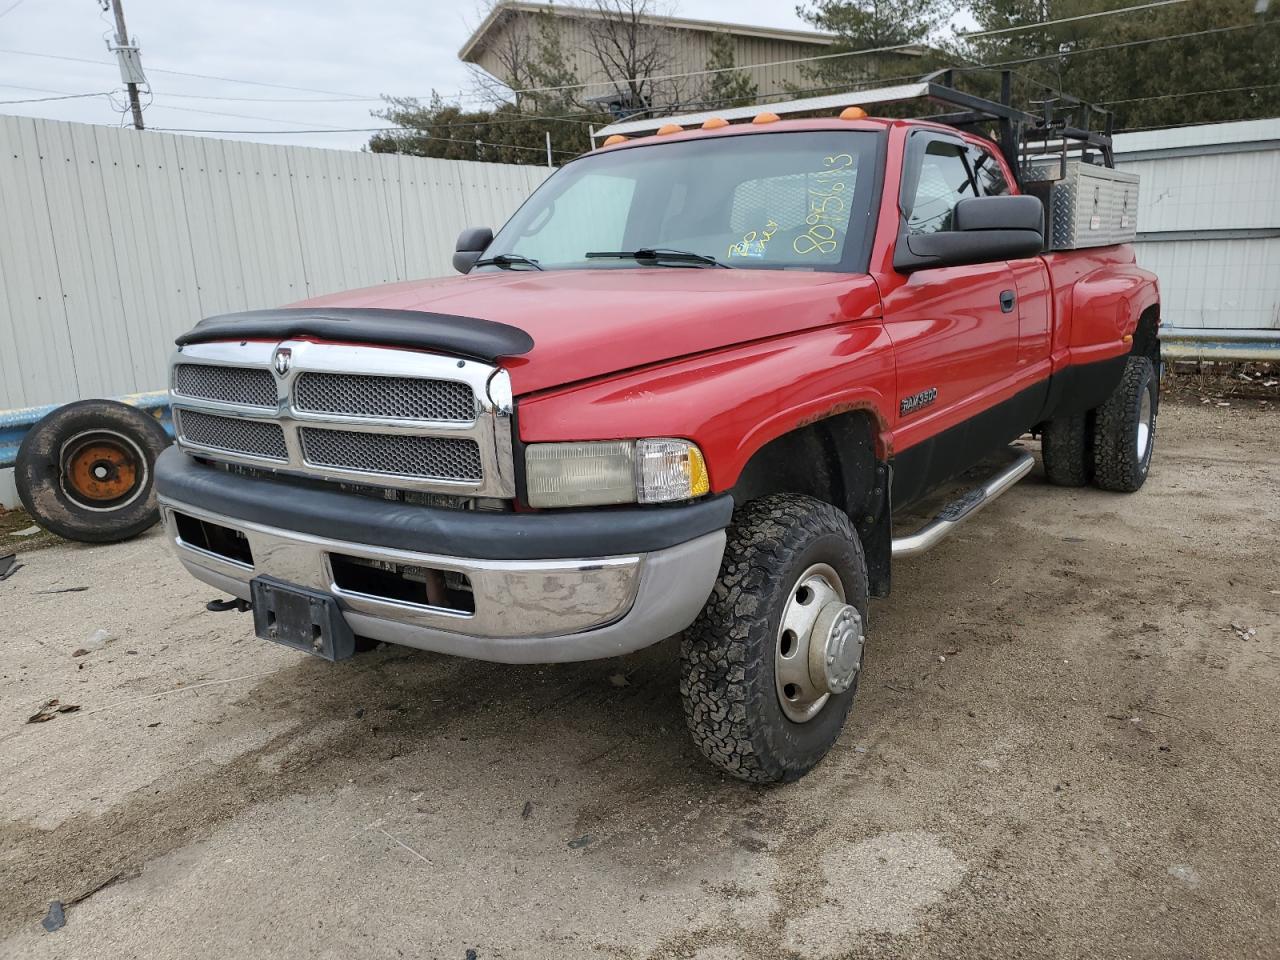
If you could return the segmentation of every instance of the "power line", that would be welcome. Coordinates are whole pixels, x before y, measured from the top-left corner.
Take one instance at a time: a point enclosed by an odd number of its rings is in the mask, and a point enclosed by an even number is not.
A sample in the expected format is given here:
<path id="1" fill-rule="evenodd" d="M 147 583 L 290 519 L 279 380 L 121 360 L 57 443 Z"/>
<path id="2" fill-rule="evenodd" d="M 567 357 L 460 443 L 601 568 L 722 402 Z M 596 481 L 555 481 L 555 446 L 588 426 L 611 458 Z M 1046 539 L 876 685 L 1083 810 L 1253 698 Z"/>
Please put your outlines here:
<path id="1" fill-rule="evenodd" d="M 2 18 L 10 13 L 24 2 L 26 0 L 16 0 L 2 11 L 0 11 L 0 18 Z"/>
<path id="2" fill-rule="evenodd" d="M 1155 0 L 1155 1 L 1134 6 L 1066 17 L 1034 23 L 980 31 L 972 31 L 955 34 L 959 39 L 966 39 L 994 36 L 1065 23 L 1070 23 L 1167 6 L 1185 3 L 1189 0 Z"/>
<path id="3" fill-rule="evenodd" d="M 1153 101 L 1157 100 L 1174 99 L 1197 96 L 1221 94 L 1268 89 L 1280 87 L 1280 83 L 1270 83 L 1208 90 L 1204 90 L 1107 101 L 1100 101 L 1104 105 L 1111 105 Z"/>
<path id="4" fill-rule="evenodd" d="M 331 127 L 334 125 L 319 124 L 315 121 L 300 121 L 283 118 L 254 115 L 247 115 L 239 113 L 220 111 L 214 111 L 157 103 L 153 105 L 158 109 L 191 112 L 206 115 L 229 117 L 241 119 L 249 119 L 298 125 L 303 126 L 310 124 L 325 127 Z"/>
<path id="5" fill-rule="evenodd" d="M 151 127 L 152 132 L 181 133 L 206 133 L 252 135 L 294 135 L 352 133 L 405 133 L 414 139 L 529 151 L 545 154 L 546 146 L 536 147 L 512 144 L 506 144 L 480 140 L 440 137 L 423 134 L 414 128 L 394 127 L 293 130 L 242 130 L 195 128 L 173 128 Z M 569 156 L 578 156 L 576 151 L 553 150 L 552 153 Z"/>
<path id="6" fill-rule="evenodd" d="M 1170 125 L 1134 127 L 1120 128 L 1114 132 L 1116 133 L 1160 131 L 1158 130 L 1177 129 L 1187 125 L 1183 124 L 1168 124 Z M 1251 116 L 1222 120 L 1210 121 L 1199 125 L 1219 125 L 1265 119 Z"/>
<path id="7" fill-rule="evenodd" d="M 59 90 L 50 88 L 40 88 L 7 83 L 0 83 L 0 87 L 11 89 L 42 93 L 57 94 L 68 94 L 72 91 Z"/>
<path id="8" fill-rule="evenodd" d="M 505 125 L 513 123 L 545 122 L 554 121 L 576 122 L 584 125 L 597 124 L 613 119 L 603 112 L 597 113 L 581 113 L 562 115 L 543 115 L 533 114 L 523 117 L 509 117 L 497 116 L 493 119 L 470 121 L 454 121 L 443 123 L 430 123 L 432 127 L 448 128 Z"/>
<path id="9" fill-rule="evenodd" d="M 256 102 L 316 104 L 369 102 L 380 102 L 383 97 L 349 97 L 303 98 L 256 97 L 240 97 L 196 94 L 165 91 L 161 96 L 189 99 L 212 100 L 236 102 Z"/>
<path id="10" fill-rule="evenodd" d="M 362 96 L 353 94 L 313 88 L 301 87 L 258 81 L 202 74 L 152 67 L 148 67 L 148 72 L 192 78 L 249 85 L 342 97 L 365 100 L 375 100 L 380 98 Z M 0 53 L 104 66 L 117 67 L 115 63 L 78 57 L 8 49 L 0 49 Z"/>
<path id="11" fill-rule="evenodd" d="M 110 91 L 95 92 L 74 94 L 67 94 L 34 98 L 6 100 L 0 100 L 0 105 L 7 105 L 37 103 L 78 99 L 105 96 L 110 96 Z"/>
<path id="12" fill-rule="evenodd" d="M 420 128 L 399 126 L 394 127 L 297 130 L 236 130 L 185 128 L 151 128 L 164 132 L 276 135 L 342 133 L 368 133 L 379 132 L 411 134 L 422 139 L 461 143 L 475 143 L 476 140 L 430 136 L 419 132 Z M 487 126 L 501 122 L 533 122 L 569 119 L 573 117 L 549 117 L 531 116 L 527 118 L 502 118 L 498 121 L 479 121 L 448 124 L 430 124 L 431 128 Z M 819 93 L 835 91 L 849 91 L 849 85 L 845 83 L 762 96 L 758 100 L 768 102 L 779 99 L 789 99 L 798 94 Z M 739 98 L 723 98 L 719 100 L 699 102 L 698 106 L 704 110 Z M 512 146 L 516 149 L 545 151 L 545 147 L 528 147 L 479 141 L 488 146 Z M 918 73 L 883 79 L 877 82 L 917 79 Z M 552 152 L 566 155 L 578 155 L 572 151 L 556 150 Z M 596 118 L 600 123 L 609 118 L 601 116 Z M 165 109 L 179 109 L 159 105 Z"/>
<path id="13" fill-rule="evenodd" d="M 992 69 L 1070 57 L 1081 54 L 1132 47 L 1153 43 L 1247 30 L 1256 30 L 1279 24 L 1280 20 L 1270 20 L 1260 23 L 1208 29 L 1180 34 L 1124 42 L 1100 46 L 1086 47 L 1045 55 L 955 68 L 966 71 L 981 69 Z"/>

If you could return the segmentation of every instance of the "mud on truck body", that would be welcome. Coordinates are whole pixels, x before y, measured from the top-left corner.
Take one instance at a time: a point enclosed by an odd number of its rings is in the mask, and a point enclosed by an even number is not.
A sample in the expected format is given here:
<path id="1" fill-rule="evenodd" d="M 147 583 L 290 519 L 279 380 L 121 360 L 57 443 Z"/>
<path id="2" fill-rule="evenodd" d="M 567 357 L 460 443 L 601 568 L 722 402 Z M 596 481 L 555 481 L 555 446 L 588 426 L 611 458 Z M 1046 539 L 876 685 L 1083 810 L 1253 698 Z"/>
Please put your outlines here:
<path id="1" fill-rule="evenodd" d="M 733 776 L 756 782 L 795 779 L 814 767 L 841 732 L 861 676 L 870 597 L 889 594 L 893 558 L 922 551 L 1031 469 L 1032 455 L 1009 448 L 1007 464 L 916 532 L 894 530 L 893 514 L 1030 431 L 1041 436 L 1045 471 L 1053 483 L 1136 491 L 1149 470 L 1158 400 L 1158 295 L 1154 276 L 1136 266 L 1131 248 L 1134 179 L 1110 170 L 1110 138 L 1052 116 L 1022 114 L 1004 101 L 979 100 L 935 79 L 857 100 L 932 99 L 961 109 L 945 121 L 873 119 L 857 108 L 817 118 L 779 118 L 842 105 L 837 98 L 797 102 L 741 123 L 697 116 L 630 125 L 550 177 L 500 231 L 466 230 L 454 259 L 464 276 L 339 293 L 283 309 L 209 318 L 179 338 L 170 380 L 178 443 L 157 462 L 157 494 L 176 554 L 193 575 L 252 607 L 257 635 L 338 660 L 375 641 L 512 664 L 620 656 L 683 631 L 680 686 L 689 727 L 703 754 Z M 1097 192 L 1085 197 L 1080 177 L 1101 177 Z M 1048 231 L 1041 196 L 1055 204 Z"/>

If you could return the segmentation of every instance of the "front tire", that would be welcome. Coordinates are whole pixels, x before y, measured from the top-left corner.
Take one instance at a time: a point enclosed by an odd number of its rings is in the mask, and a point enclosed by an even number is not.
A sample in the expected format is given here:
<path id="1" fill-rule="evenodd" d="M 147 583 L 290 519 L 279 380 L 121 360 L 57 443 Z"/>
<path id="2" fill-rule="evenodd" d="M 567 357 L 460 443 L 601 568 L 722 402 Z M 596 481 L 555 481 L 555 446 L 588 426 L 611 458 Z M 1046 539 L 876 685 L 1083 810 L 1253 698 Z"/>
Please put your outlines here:
<path id="1" fill-rule="evenodd" d="M 1134 492 L 1142 486 L 1148 475 L 1154 446 L 1158 403 L 1158 383 L 1153 362 L 1146 356 L 1133 355 L 1129 357 L 1120 383 L 1102 406 L 1097 409 L 1093 436 L 1094 452 L 1094 482 L 1101 489 L 1120 492 Z"/>
<path id="2" fill-rule="evenodd" d="M 720 576 L 704 610 L 685 635 L 682 647 L 681 693 L 689 729 L 703 754 L 728 774 L 749 782 L 761 783 L 796 780 L 814 767 L 836 742 L 850 708 L 861 673 L 863 636 L 867 619 L 868 582 L 862 546 L 846 515 L 829 504 L 804 496 L 774 495 L 740 507 L 729 530 Z"/>

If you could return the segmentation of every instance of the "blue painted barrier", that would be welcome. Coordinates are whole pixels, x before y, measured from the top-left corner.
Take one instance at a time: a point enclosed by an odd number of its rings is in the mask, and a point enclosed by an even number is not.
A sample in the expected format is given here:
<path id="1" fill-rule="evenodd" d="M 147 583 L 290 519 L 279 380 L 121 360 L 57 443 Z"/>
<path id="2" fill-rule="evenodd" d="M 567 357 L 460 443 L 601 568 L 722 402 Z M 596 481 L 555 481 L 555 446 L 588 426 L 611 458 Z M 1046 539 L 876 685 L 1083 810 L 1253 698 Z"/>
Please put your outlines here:
<path id="1" fill-rule="evenodd" d="M 22 408 L 0 412 L 0 469 L 14 466 L 19 447 L 29 429 L 47 415 L 65 404 L 53 404 L 44 406 Z M 112 399 L 152 413 L 161 423 L 169 435 L 174 435 L 167 391 L 155 391 L 125 395 Z"/>

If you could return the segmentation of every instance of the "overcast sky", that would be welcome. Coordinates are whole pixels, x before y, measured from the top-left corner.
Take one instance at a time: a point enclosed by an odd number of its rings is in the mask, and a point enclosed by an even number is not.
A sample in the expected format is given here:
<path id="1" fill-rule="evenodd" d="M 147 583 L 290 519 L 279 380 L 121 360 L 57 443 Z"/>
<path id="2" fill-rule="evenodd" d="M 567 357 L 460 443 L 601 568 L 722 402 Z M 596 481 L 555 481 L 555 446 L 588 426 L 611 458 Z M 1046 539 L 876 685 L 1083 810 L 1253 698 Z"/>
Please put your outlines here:
<path id="1" fill-rule="evenodd" d="M 204 0 L 124 0 L 129 32 L 138 40 L 154 98 L 143 116 L 148 127 L 236 130 L 364 128 L 382 124 L 369 116 L 381 93 L 427 97 L 433 89 L 446 96 L 473 91 L 469 72 L 456 55 L 481 18 L 481 0 Z M 117 67 L 102 38 L 114 28 L 95 0 L 0 0 L 0 112 L 96 123 L 119 123 L 125 104 Z M 688 17 L 804 29 L 790 0 L 678 0 L 673 12 Z M 358 149 L 368 133 L 327 133 L 289 136 L 234 133 L 235 138 Z M 15 100 L 115 91 L 114 104 L 105 96 L 23 103 Z M 189 77 L 180 73 L 236 79 L 262 85 Z M 317 103 L 317 99 L 372 98 Z"/>

